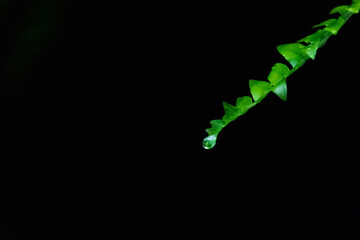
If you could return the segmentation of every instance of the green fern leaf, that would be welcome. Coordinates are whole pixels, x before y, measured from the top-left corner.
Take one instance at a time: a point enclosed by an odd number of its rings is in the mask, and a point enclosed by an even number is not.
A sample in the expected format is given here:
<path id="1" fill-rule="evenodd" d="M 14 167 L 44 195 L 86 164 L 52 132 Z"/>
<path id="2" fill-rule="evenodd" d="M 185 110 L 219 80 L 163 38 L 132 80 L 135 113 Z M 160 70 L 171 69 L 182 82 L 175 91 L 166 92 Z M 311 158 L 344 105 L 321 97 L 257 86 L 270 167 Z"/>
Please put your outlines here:
<path id="1" fill-rule="evenodd" d="M 285 44 L 277 46 L 277 49 L 282 56 L 290 63 L 293 68 L 298 68 L 302 66 L 306 61 L 308 58 L 306 52 L 306 46 L 303 45 L 299 43 L 291 43 L 289 44 Z"/>
<path id="2" fill-rule="evenodd" d="M 284 44 L 277 46 L 277 49 L 282 56 L 289 62 L 292 67 L 291 71 L 284 63 L 278 63 L 274 64 L 267 78 L 269 82 L 256 80 L 249 80 L 249 85 L 252 98 L 247 96 L 237 98 L 236 107 L 223 101 L 223 105 L 225 113 L 222 119 L 214 120 L 210 121 L 211 127 L 205 130 L 209 134 L 203 141 L 203 147 L 206 149 L 210 149 L 214 147 L 219 133 L 225 126 L 247 112 L 251 108 L 262 101 L 270 91 L 286 102 L 287 98 L 287 86 L 286 82 L 288 77 L 296 71 L 309 59 L 315 59 L 318 49 L 322 47 L 332 35 L 336 35 L 341 28 L 352 15 L 360 12 L 360 0 L 352 0 L 352 4 L 350 5 L 334 7 L 329 14 L 339 13 L 340 15 L 337 19 L 333 18 L 316 25 L 313 27 L 324 27 L 316 32 L 299 40 L 295 43 Z"/>
<path id="3" fill-rule="evenodd" d="M 345 22 L 344 18 L 340 16 L 338 19 L 330 19 L 323 22 L 312 27 L 314 27 L 327 26 L 322 30 L 332 33 L 333 35 L 337 35 L 337 34 L 340 29 L 345 23 Z"/>
<path id="4" fill-rule="evenodd" d="M 255 105 L 257 103 L 253 103 L 252 98 L 248 96 L 243 96 L 245 97 L 239 97 L 237 98 L 236 107 L 240 109 L 243 115 L 244 114 L 249 110 L 247 109 L 249 109 Z"/>
<path id="5" fill-rule="evenodd" d="M 272 69 L 270 73 L 267 78 L 271 84 L 271 85 L 275 85 L 281 81 L 287 78 L 290 70 L 289 69 L 285 64 L 280 63 L 276 63 L 272 68 Z"/>
<path id="6" fill-rule="evenodd" d="M 255 102 L 260 102 L 268 93 L 270 89 L 271 85 L 269 82 L 254 80 L 249 80 L 250 91 Z"/>
<path id="7" fill-rule="evenodd" d="M 276 94 L 278 97 L 284 101 L 288 100 L 287 99 L 287 88 L 286 79 L 283 80 L 273 87 L 272 92 Z"/>
<path id="8" fill-rule="evenodd" d="M 225 111 L 225 114 L 222 120 L 225 122 L 228 122 L 233 121 L 243 114 L 243 112 L 238 108 L 226 102 L 223 102 L 223 107 Z"/>

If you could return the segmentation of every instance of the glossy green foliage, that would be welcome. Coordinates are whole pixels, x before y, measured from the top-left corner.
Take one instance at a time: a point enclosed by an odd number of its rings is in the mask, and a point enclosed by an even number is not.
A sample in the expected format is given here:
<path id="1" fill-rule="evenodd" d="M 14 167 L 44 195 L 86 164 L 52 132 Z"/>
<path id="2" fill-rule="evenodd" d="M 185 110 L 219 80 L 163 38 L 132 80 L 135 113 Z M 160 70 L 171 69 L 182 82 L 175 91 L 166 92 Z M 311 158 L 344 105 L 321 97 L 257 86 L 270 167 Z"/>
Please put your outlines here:
<path id="1" fill-rule="evenodd" d="M 269 82 L 254 80 L 250 80 L 249 83 L 251 95 L 252 95 L 255 102 L 258 103 L 269 93 L 271 85 Z"/>
<path id="2" fill-rule="evenodd" d="M 288 44 L 285 44 L 277 46 L 277 49 L 282 56 L 290 63 L 293 68 L 302 66 L 309 57 L 306 50 L 307 47 L 299 43 L 292 43 Z"/>
<path id="3" fill-rule="evenodd" d="M 336 35 L 352 14 L 360 13 L 360 0 L 352 0 L 352 4 L 336 7 L 330 11 L 330 14 L 339 14 L 338 18 L 332 18 L 322 22 L 314 26 L 316 28 L 321 28 L 314 33 L 301 39 L 294 43 L 283 44 L 276 47 L 278 51 L 292 67 L 290 70 L 286 64 L 280 63 L 275 63 L 272 68 L 267 78 L 268 81 L 249 80 L 249 85 L 251 96 L 246 96 L 237 98 L 236 105 L 232 105 L 226 102 L 223 102 L 223 106 L 225 113 L 222 119 L 214 120 L 210 121 L 211 127 L 205 130 L 209 134 L 203 141 L 203 147 L 206 149 L 210 149 L 214 147 L 219 133 L 229 123 L 235 120 L 240 116 L 244 114 L 251 108 L 262 101 L 270 92 L 274 93 L 281 99 L 285 101 L 287 100 L 287 87 L 286 82 L 287 78 L 303 65 L 309 59 L 315 60 L 318 49 L 323 46 L 332 35 Z"/>
<path id="4" fill-rule="evenodd" d="M 355 14 L 359 13 L 360 9 L 360 0 L 353 0 L 351 5 L 345 5 L 336 7 L 330 11 L 330 14 L 339 13 L 343 16 L 347 14 L 348 13 L 346 12 Z"/>
<path id="5" fill-rule="evenodd" d="M 336 35 L 340 29 L 345 23 L 345 19 L 344 18 L 340 16 L 338 19 L 330 19 L 323 22 L 314 26 L 315 27 L 327 26 L 322 30 L 332 33 L 334 35 Z"/>
<path id="6" fill-rule="evenodd" d="M 290 71 L 288 67 L 284 64 L 280 63 L 276 63 L 272 68 L 271 72 L 270 73 L 267 78 L 272 85 L 276 85 L 277 84 L 283 80 L 284 80 L 287 78 Z"/>

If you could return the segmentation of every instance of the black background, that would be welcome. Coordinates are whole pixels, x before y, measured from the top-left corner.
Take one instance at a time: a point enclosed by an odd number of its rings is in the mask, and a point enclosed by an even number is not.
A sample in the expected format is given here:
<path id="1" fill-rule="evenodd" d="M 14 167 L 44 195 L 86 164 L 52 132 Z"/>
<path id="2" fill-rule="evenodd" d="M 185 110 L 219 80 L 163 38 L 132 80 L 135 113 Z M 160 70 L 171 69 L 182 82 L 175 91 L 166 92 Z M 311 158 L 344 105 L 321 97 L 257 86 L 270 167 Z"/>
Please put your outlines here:
<path id="1" fill-rule="evenodd" d="M 1 239 L 57 238 L 96 239 L 130 239 L 139 235 L 172 238 L 176 236 L 219 237 L 251 235 L 255 237 L 272 236 L 288 238 L 295 236 L 358 236 L 360 232 L 360 203 L 357 195 L 359 178 L 358 123 L 358 50 L 360 17 L 355 16 L 319 51 L 315 61 L 310 61 L 288 79 L 288 99 L 286 103 L 271 95 L 244 116 L 224 129 L 220 134 L 217 146 L 210 151 L 200 147 L 210 120 L 223 117 L 222 100 L 234 104 L 238 96 L 249 95 L 248 79 L 264 80 L 275 62 L 285 62 L 275 48 L 279 44 L 293 42 L 314 32 L 311 26 L 327 19 L 329 10 L 348 1 L 186 1 L 116 3 L 108 1 L 28 1 L 2 0 L 0 13 L 1 41 L 1 139 L 1 168 L 2 222 Z"/>

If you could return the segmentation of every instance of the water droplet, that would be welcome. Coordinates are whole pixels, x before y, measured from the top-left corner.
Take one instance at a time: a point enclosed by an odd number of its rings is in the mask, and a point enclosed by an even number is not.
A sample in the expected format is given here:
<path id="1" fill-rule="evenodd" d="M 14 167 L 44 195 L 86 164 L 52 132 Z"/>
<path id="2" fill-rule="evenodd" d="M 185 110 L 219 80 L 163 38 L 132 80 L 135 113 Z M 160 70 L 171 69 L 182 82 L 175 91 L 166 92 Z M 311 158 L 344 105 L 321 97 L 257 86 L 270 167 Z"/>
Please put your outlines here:
<path id="1" fill-rule="evenodd" d="M 211 135 L 207 137 L 203 140 L 202 144 L 205 149 L 210 149 L 214 147 L 216 143 L 217 137 L 217 135 Z"/>

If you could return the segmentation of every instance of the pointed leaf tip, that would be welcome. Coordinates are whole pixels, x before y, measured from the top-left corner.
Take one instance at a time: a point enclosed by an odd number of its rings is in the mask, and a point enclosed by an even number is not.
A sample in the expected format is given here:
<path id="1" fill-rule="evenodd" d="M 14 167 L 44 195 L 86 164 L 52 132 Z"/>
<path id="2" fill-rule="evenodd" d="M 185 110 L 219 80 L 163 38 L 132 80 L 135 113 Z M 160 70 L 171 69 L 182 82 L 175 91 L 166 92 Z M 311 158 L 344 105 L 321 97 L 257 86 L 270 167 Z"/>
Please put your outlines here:
<path id="1" fill-rule="evenodd" d="M 233 121 L 241 115 L 242 115 L 242 111 L 238 108 L 224 101 L 223 103 L 223 107 L 225 112 L 225 114 L 223 118 L 224 121 L 227 122 Z"/>
<path id="2" fill-rule="evenodd" d="M 269 82 L 256 80 L 250 80 L 249 82 L 250 90 L 255 102 L 259 102 L 266 96 L 271 85 Z"/>
<path id="3" fill-rule="evenodd" d="M 344 16 L 346 12 L 354 13 L 355 14 L 359 13 L 360 7 L 360 1 L 358 0 L 353 0 L 352 4 L 350 6 L 348 5 L 344 5 L 338 6 L 334 8 L 330 11 L 330 14 L 339 13 L 340 13 L 340 15 Z"/>
<path id="4" fill-rule="evenodd" d="M 219 133 L 223 128 L 224 126 L 225 128 L 226 124 L 223 120 L 216 119 L 218 120 L 214 120 L 210 121 L 211 126 L 212 127 L 205 130 L 209 135 L 214 135 Z"/>
<path id="5" fill-rule="evenodd" d="M 289 44 L 284 44 L 277 46 L 277 49 L 282 56 L 290 63 L 293 68 L 302 66 L 306 61 L 309 57 L 306 52 L 305 49 L 307 47 L 299 43 L 291 43 Z"/>
<path id="6" fill-rule="evenodd" d="M 335 19 L 329 19 L 321 23 L 314 26 L 312 27 L 316 27 L 327 26 L 322 30 L 327 31 L 334 35 L 338 35 L 337 34 L 340 29 L 345 23 L 345 22 L 344 18 L 340 16 L 339 18 Z"/>
<path id="7" fill-rule="evenodd" d="M 286 79 L 284 79 L 284 80 L 280 82 L 276 85 L 274 87 L 272 91 L 281 99 L 284 101 L 287 101 L 287 88 Z"/>

